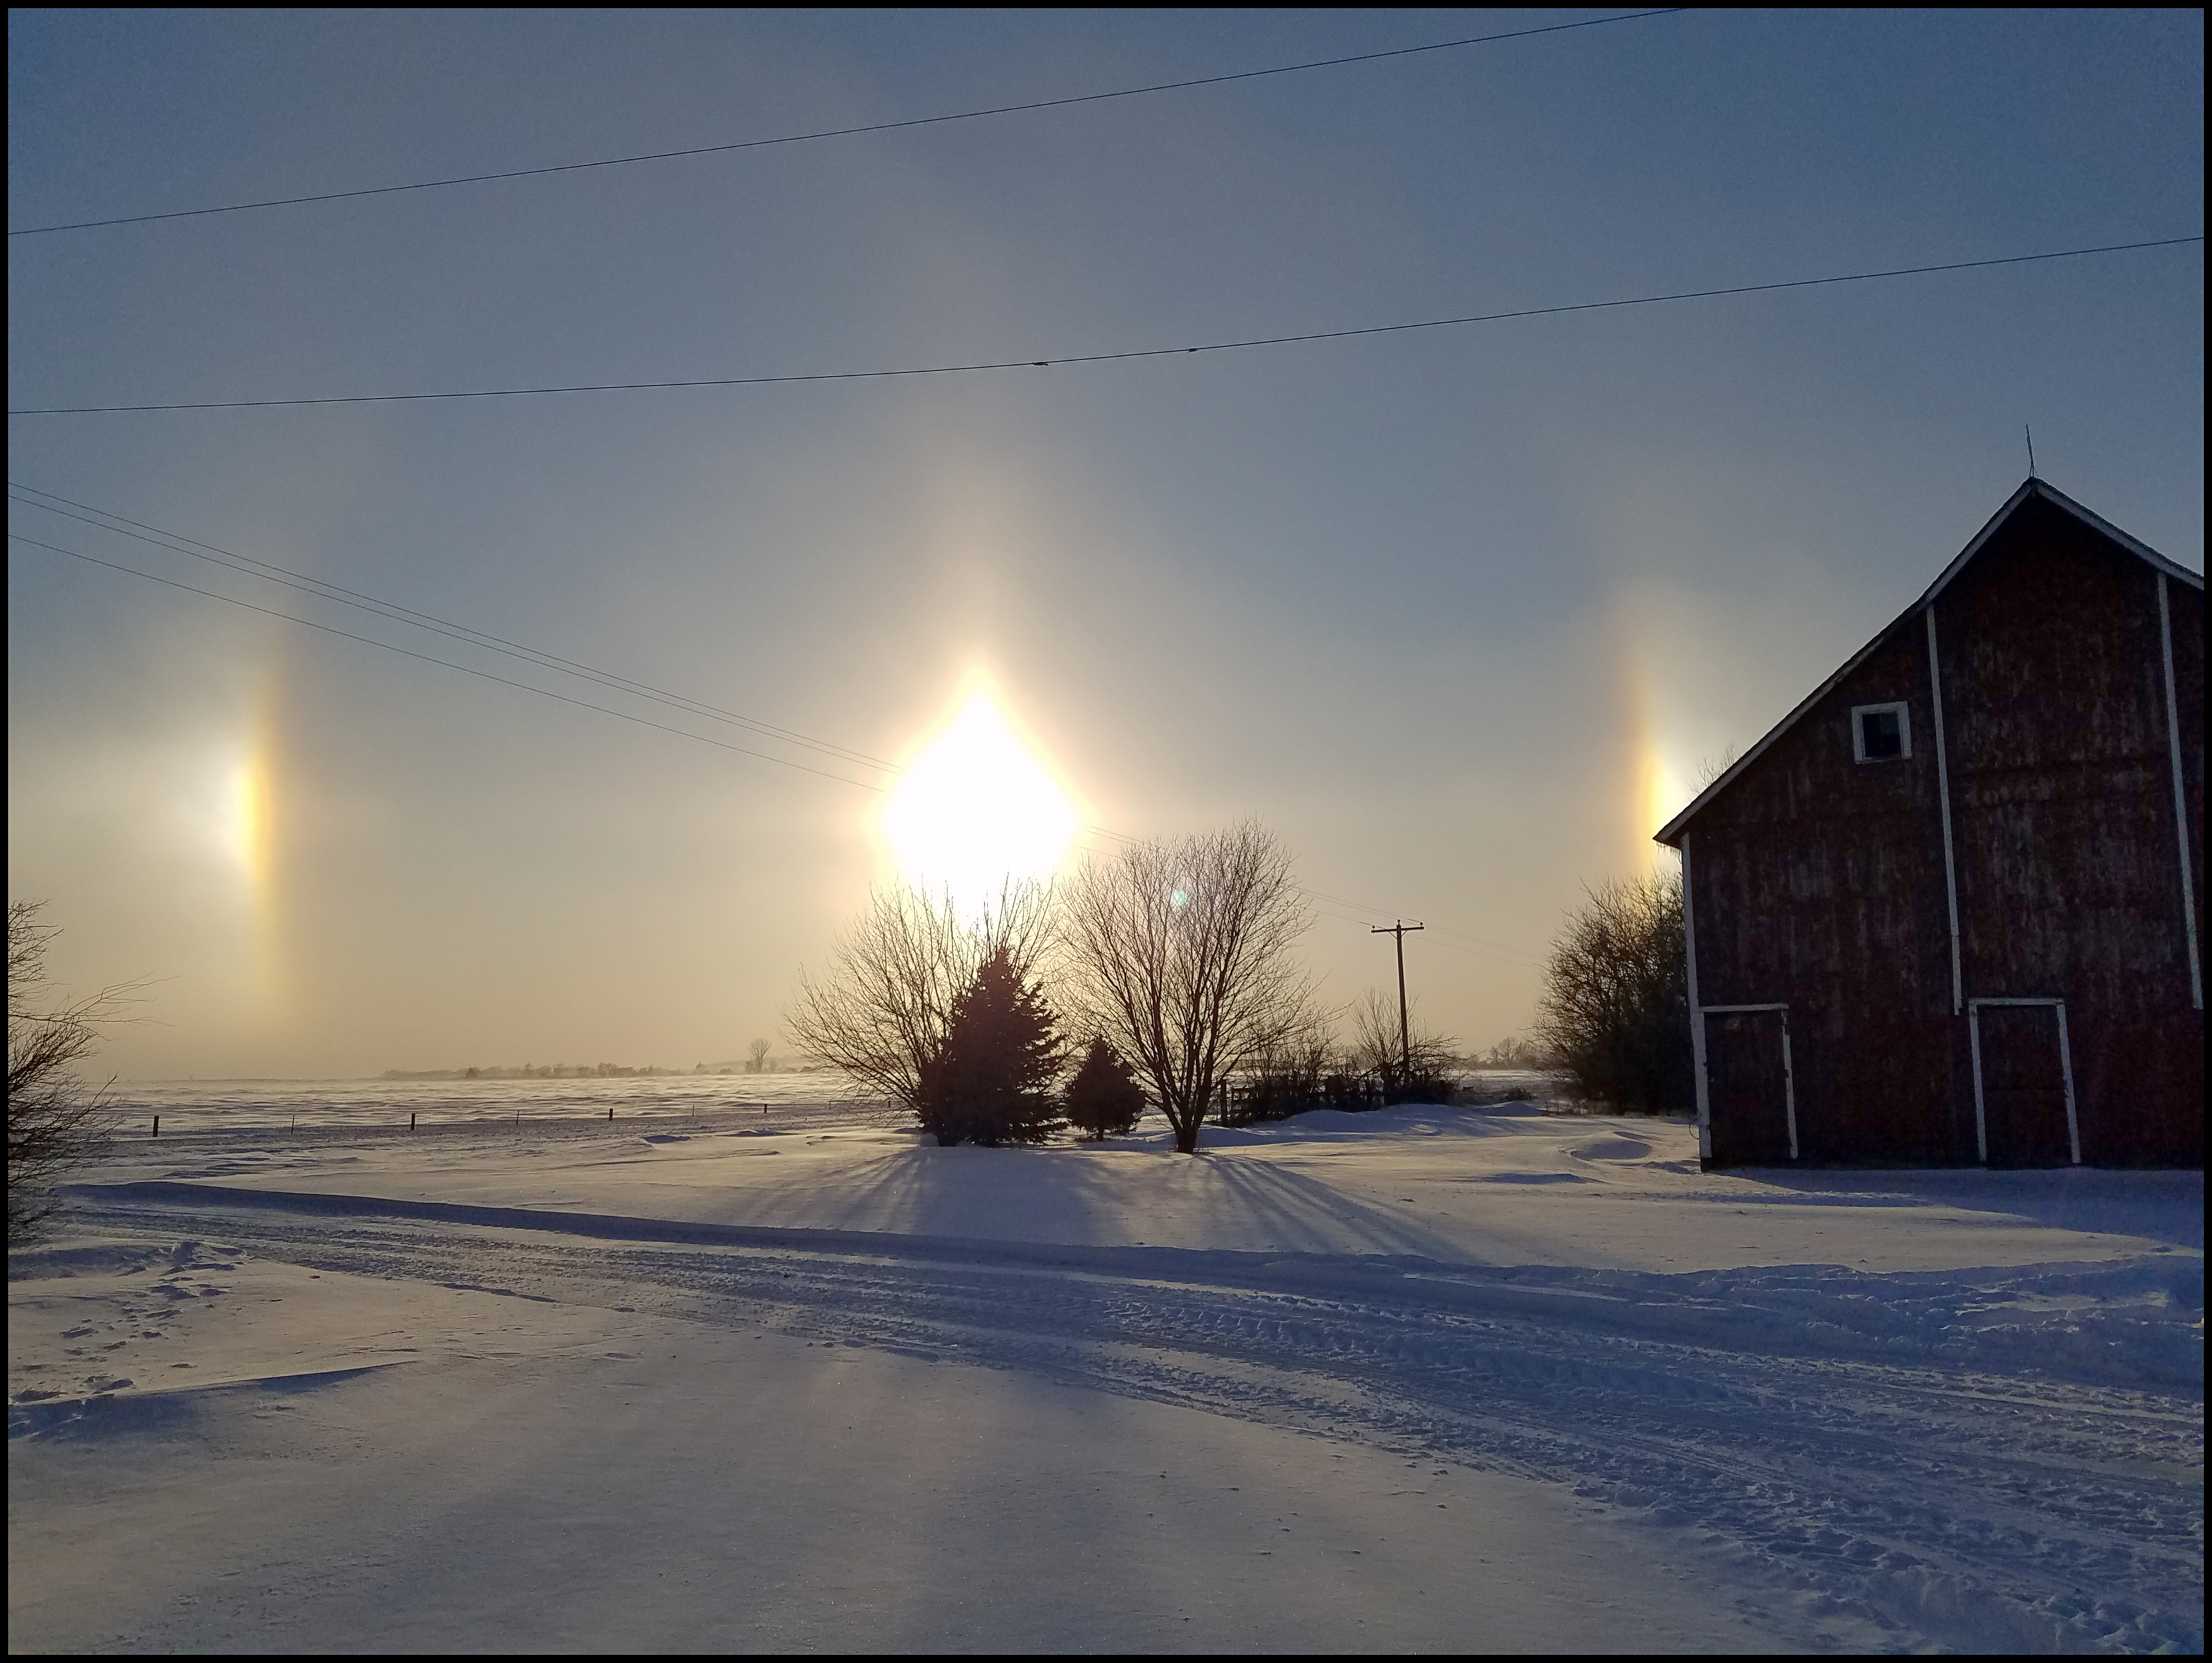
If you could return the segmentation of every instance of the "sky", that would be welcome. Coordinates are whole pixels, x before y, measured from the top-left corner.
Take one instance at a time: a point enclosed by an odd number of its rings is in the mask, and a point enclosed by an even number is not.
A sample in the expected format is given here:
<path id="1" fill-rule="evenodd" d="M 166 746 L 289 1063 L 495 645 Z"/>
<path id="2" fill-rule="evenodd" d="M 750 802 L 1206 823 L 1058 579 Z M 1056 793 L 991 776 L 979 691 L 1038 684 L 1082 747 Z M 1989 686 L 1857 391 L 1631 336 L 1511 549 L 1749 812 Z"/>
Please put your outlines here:
<path id="1" fill-rule="evenodd" d="M 1316 911 L 1305 950 L 1332 1001 L 1394 986 L 1388 923 L 1420 920 L 1406 961 L 1420 1018 L 1473 1048 L 1528 1026 L 1547 944 L 1588 884 L 1652 867 L 1650 833 L 1693 792 L 1700 763 L 1747 746 L 1918 593 L 2022 480 L 2029 428 L 2042 476 L 2176 561 L 2203 568 L 2202 246 L 1227 352 L 982 373 L 556 397 L 10 418 L 10 480 L 880 760 L 911 762 L 980 692 L 1082 825 L 1142 839 L 1260 819 L 1294 852 Z M 2203 200 L 2200 12 L 1689 12 L 1218 86 L 546 177 L 10 239 L 10 410 L 894 369 L 1201 344 L 2199 234 Z M 64 982 L 149 982 L 100 1065 L 125 1077 L 314 1075 L 557 1060 L 686 1067 L 743 1056 L 888 873 L 884 773 L 340 607 L 16 502 L 13 532 L 750 750 L 746 755 L 14 541 L 9 559 L 9 897 L 44 900 Z M 11 228 L 682 149 L 1035 101 L 1613 15 L 1601 11 L 23 11 L 10 14 Z"/>

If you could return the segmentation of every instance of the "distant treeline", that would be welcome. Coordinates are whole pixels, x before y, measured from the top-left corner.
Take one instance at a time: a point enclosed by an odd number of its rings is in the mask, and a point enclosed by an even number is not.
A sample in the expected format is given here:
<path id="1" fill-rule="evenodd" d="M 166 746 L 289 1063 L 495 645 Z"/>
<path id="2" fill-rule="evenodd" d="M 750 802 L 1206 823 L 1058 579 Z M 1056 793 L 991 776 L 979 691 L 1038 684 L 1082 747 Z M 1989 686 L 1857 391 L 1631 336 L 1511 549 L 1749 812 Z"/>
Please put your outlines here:
<path id="1" fill-rule="evenodd" d="M 589 1065 L 562 1063 L 535 1065 L 477 1066 L 453 1069 L 384 1071 L 380 1078 L 395 1081 L 615 1079 L 753 1074 L 762 1072 L 819 1072 L 823 1065 L 810 1059 L 763 1059 L 757 1061 L 730 1061 L 714 1064 L 699 1063 L 689 1071 L 653 1065 L 631 1066 L 606 1062 Z"/>

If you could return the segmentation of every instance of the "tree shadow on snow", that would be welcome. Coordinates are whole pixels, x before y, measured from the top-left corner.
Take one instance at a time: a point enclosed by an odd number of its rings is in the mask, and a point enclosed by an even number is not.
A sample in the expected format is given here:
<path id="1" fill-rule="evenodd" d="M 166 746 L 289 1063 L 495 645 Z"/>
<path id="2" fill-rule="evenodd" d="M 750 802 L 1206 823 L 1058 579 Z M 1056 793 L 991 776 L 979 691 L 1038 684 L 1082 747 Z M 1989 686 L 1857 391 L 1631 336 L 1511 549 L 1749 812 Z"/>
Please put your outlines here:
<path id="1" fill-rule="evenodd" d="M 1043 1150 L 924 1146 L 878 1158 L 812 1181 L 805 1203 L 809 1222 L 817 1227 L 939 1236 L 1085 1243 L 1168 1242 L 1249 1251 L 1401 1253 L 1452 1258 L 1462 1256 L 1449 1240 L 1402 1217 L 1347 1197 L 1322 1181 L 1227 1150 L 1187 1157 L 1162 1150 L 1064 1146 Z"/>

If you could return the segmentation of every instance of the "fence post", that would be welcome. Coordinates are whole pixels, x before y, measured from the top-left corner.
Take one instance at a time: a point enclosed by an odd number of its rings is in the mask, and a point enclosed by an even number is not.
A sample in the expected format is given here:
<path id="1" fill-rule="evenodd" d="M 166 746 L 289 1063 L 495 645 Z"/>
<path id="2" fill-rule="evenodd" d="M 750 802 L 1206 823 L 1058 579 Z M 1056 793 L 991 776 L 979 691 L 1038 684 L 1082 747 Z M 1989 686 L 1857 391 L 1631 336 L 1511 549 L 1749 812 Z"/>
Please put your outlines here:
<path id="1" fill-rule="evenodd" d="M 416 1129 L 416 1114 L 410 1111 L 410 1132 Z"/>
<path id="2" fill-rule="evenodd" d="M 153 1119 L 153 1128 L 152 1136 L 157 1138 L 160 1134 L 160 1117 L 157 1114 Z"/>

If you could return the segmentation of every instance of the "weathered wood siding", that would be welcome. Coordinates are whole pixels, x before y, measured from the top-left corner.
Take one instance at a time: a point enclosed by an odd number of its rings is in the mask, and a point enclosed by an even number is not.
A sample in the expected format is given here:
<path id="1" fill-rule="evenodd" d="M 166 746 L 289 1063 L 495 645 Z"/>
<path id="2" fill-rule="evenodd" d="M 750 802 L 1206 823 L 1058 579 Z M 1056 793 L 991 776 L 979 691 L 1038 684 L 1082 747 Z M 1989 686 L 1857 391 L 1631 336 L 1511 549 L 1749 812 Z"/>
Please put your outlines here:
<path id="1" fill-rule="evenodd" d="M 2041 997 L 2064 999 L 2084 1161 L 2114 1165 L 2202 1151 L 2202 1020 L 2191 1008 L 2167 726 L 2157 572 L 2053 505 L 2031 501 L 2003 527 L 1936 603 L 1949 728 L 1965 989 L 1968 998 Z M 2202 593 L 2169 583 L 2169 615 L 2202 622 Z M 2203 756 L 2201 712 L 2184 756 Z M 1984 1091 L 1997 1059 L 1984 1028 Z"/>
<path id="2" fill-rule="evenodd" d="M 1958 891 L 1960 981 L 1955 1002 L 1927 609 L 1900 617 L 1862 659 L 1684 823 L 1700 1006 L 1786 1004 L 1798 1159 L 1974 1163 L 2027 1164 L 2071 1158 L 2051 1007 L 1980 1005 L 1984 1121 L 1978 1127 L 1967 1005 L 1978 999 L 2063 999 L 2081 1157 L 2089 1163 L 2202 1162 L 2202 1012 L 2192 1008 L 2156 567 L 2058 504 L 2030 494 L 1933 600 Z M 1775 1160 L 1783 1076 L 1766 1039 L 1778 1018 L 1705 1017 L 1712 1163 Z M 2166 580 L 2199 934 L 2203 905 L 2203 596 L 2201 586 Z M 1896 701 L 1909 711 L 1911 756 L 1878 762 L 1854 761 L 1852 707 Z"/>
<path id="3" fill-rule="evenodd" d="M 1690 865 L 1702 1006 L 1787 1003 L 1800 1159 L 1842 1162 L 1880 1152 L 1893 1158 L 1934 1161 L 1973 1158 L 1971 1108 L 1962 1132 L 1948 1106 L 1949 945 L 1931 700 L 1924 638 L 1896 630 L 1695 821 Z M 1854 762 L 1851 707 L 1900 701 L 1908 706 L 1911 756 L 1884 762 Z M 1768 1159 L 1768 1139 L 1740 1139 L 1736 1123 L 1747 1106 L 1717 1101 L 1711 1108 L 1715 1163 Z"/>

